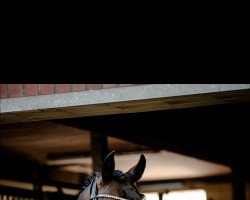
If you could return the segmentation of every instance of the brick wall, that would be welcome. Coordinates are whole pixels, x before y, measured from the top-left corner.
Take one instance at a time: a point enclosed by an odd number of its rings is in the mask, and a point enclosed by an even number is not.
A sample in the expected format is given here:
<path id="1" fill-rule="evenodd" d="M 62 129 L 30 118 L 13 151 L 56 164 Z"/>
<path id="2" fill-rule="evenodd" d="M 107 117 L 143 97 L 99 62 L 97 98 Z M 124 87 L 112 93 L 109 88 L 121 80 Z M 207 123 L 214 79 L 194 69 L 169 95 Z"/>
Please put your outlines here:
<path id="1" fill-rule="evenodd" d="M 111 88 L 126 87 L 138 85 L 139 84 L 0 84 L 1 88 L 0 89 L 0 99 L 9 98 L 23 97 L 53 94 L 72 92 L 74 92 L 92 90 L 106 89 Z"/>

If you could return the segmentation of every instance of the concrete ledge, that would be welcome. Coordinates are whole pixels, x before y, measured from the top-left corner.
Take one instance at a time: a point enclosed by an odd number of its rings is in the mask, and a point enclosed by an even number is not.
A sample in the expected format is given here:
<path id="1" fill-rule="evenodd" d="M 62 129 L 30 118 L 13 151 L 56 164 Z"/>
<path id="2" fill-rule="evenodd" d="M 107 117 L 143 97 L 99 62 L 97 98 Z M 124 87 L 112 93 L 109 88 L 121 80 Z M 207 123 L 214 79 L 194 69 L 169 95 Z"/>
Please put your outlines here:
<path id="1" fill-rule="evenodd" d="M 169 97 L 200 94 L 217 92 L 239 90 L 246 89 L 250 89 L 250 84 L 155 84 L 153 85 L 146 85 L 136 86 L 121 88 L 116 88 L 78 92 L 48 95 L 43 95 L 30 97 L 26 97 L 5 99 L 1 99 L 0 106 L 1 113 L 9 113 L 23 111 L 28 111 L 46 109 L 58 108 L 62 108 L 76 106 L 84 106 L 89 105 L 110 103 L 127 101 L 140 100 Z"/>
<path id="2" fill-rule="evenodd" d="M 69 93 L 27 97 L 7 99 L 2 99 L 0 104 L 1 108 L 0 124 L 36 121 L 71 118 L 117 114 L 155 111 L 160 110 L 177 109 L 222 104 L 238 102 L 250 102 L 250 93 L 249 84 L 243 85 L 224 85 L 212 84 L 208 85 L 200 84 L 187 85 L 183 84 L 158 84 L 156 85 L 145 85 L 122 88 L 118 88 Z"/>

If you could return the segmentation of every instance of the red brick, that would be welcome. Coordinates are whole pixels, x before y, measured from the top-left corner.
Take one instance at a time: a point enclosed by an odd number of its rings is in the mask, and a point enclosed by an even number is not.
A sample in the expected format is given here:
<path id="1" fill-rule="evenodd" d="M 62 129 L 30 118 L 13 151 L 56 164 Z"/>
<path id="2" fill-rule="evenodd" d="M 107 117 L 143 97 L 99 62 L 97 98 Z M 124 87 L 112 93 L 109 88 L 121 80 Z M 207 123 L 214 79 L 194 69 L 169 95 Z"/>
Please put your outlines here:
<path id="1" fill-rule="evenodd" d="M 56 86 L 56 93 L 63 93 L 70 92 L 70 84 L 58 84 L 54 85 Z"/>
<path id="2" fill-rule="evenodd" d="M 0 97 L 1 99 L 6 98 L 7 98 L 7 84 L 0 84 L 1 85 L 0 92 Z"/>
<path id="3" fill-rule="evenodd" d="M 54 84 L 40 84 L 40 94 L 45 95 L 50 94 L 54 94 Z"/>
<path id="4" fill-rule="evenodd" d="M 38 84 L 25 84 L 25 96 L 34 96 L 38 95 Z"/>
<path id="5" fill-rule="evenodd" d="M 94 90 L 101 89 L 101 84 L 87 84 L 87 88 L 90 90 Z"/>
<path id="6" fill-rule="evenodd" d="M 12 98 L 18 97 L 22 97 L 23 96 L 22 89 L 22 84 L 9 84 L 10 96 Z"/>
<path id="7" fill-rule="evenodd" d="M 85 84 L 72 84 L 72 91 L 74 92 L 78 91 L 82 91 L 86 90 L 86 88 Z"/>
<path id="8" fill-rule="evenodd" d="M 103 84 L 103 88 L 105 89 L 118 87 L 118 84 Z"/>

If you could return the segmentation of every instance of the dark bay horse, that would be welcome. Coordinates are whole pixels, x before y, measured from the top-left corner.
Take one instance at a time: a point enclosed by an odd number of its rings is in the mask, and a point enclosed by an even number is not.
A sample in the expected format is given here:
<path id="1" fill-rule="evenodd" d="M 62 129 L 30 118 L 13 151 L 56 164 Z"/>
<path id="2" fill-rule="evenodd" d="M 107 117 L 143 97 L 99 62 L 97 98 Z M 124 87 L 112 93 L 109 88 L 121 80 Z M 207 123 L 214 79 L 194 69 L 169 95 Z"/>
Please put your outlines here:
<path id="1" fill-rule="evenodd" d="M 113 199 L 120 200 L 145 200 L 145 196 L 139 192 L 135 185 L 143 175 L 146 164 L 146 160 L 144 155 L 141 155 L 139 160 L 137 164 L 125 173 L 115 169 L 115 165 L 114 158 L 115 151 L 111 151 L 105 158 L 101 172 L 97 172 L 93 174 L 90 178 L 86 180 L 84 185 L 80 193 L 79 192 L 78 200 L 109 200 Z"/>

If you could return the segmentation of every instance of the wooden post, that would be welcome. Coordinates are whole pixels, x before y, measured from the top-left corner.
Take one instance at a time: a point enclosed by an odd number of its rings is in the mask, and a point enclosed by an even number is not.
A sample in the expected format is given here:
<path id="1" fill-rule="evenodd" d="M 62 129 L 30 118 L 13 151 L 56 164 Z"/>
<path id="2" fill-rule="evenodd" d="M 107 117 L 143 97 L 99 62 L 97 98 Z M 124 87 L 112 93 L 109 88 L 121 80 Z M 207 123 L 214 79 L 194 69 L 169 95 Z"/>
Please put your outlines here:
<path id="1" fill-rule="evenodd" d="M 233 200 L 246 200 L 245 187 L 245 181 L 244 177 L 243 170 L 242 171 L 239 167 L 235 167 L 233 168 L 232 169 L 232 186 Z"/>
<path id="2" fill-rule="evenodd" d="M 163 198 L 163 193 L 158 193 L 159 199 L 160 200 L 164 199 Z"/>
<path id="3" fill-rule="evenodd" d="M 93 172 L 97 171 L 101 171 L 103 162 L 105 158 L 108 153 L 108 146 L 107 139 L 107 135 L 97 132 L 92 131 L 91 134 L 91 148 L 92 152 L 93 168 Z"/>
<path id="4" fill-rule="evenodd" d="M 37 199 L 35 200 L 43 200 L 42 185 L 40 184 L 33 184 L 33 190 L 36 191 L 37 197 Z"/>

